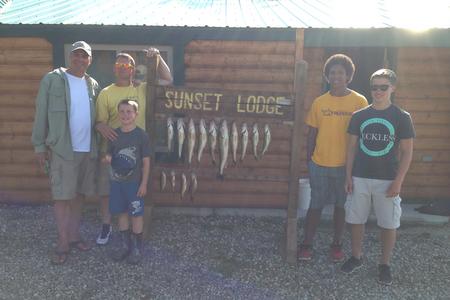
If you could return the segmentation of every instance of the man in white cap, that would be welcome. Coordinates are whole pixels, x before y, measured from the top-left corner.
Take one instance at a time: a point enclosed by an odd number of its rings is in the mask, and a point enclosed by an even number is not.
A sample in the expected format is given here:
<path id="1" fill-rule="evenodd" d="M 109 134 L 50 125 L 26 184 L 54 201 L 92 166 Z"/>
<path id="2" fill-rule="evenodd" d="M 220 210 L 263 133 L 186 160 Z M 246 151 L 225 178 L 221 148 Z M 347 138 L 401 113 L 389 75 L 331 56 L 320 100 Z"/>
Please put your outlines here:
<path id="1" fill-rule="evenodd" d="M 90 249 L 90 245 L 81 239 L 79 228 L 80 228 L 81 207 L 82 203 L 81 195 L 90 196 L 95 194 L 95 187 L 94 183 L 98 150 L 95 129 L 95 104 L 99 88 L 97 82 L 85 73 L 92 60 L 91 48 L 85 41 L 78 41 L 71 45 L 70 62 L 69 68 L 58 68 L 46 74 L 42 80 L 36 100 L 36 110 L 32 136 L 32 143 L 34 147 L 37 160 L 41 169 L 49 173 L 52 196 L 54 203 L 54 210 L 58 233 L 57 249 L 51 259 L 52 264 L 63 264 L 67 259 L 71 248 L 81 251 L 86 251 Z"/>

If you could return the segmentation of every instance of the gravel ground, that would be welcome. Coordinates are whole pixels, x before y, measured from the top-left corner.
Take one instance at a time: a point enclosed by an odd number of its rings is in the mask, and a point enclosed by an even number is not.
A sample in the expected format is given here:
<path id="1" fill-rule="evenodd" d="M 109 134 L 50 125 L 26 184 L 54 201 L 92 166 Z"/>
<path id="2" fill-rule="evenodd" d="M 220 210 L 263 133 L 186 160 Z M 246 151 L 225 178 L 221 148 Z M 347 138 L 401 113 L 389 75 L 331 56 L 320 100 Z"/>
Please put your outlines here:
<path id="1" fill-rule="evenodd" d="M 276 217 L 264 218 L 212 216 L 207 217 L 172 215 L 157 212 L 154 216 L 151 238 L 145 245 L 145 259 L 141 266 L 134 267 L 121 263 L 114 263 L 109 258 L 110 251 L 118 243 L 114 239 L 109 246 L 95 247 L 85 254 L 73 250 L 64 266 L 52 266 L 48 260 L 55 244 L 56 233 L 51 206 L 30 207 L 4 206 L 0 207 L 0 299 L 450 299 L 450 225 L 438 226 L 405 225 L 400 230 L 392 264 L 394 279 L 393 287 L 380 286 L 376 281 L 376 267 L 379 250 L 378 229 L 368 225 L 364 248 L 366 255 L 363 267 L 349 276 L 339 271 L 340 264 L 332 264 L 327 257 L 331 228 L 330 224 L 322 224 L 317 234 L 314 260 L 290 267 L 280 258 L 280 246 L 283 241 L 284 219 Z M 100 226 L 95 207 L 89 207 L 84 210 L 82 230 L 85 237 L 93 241 Z M 345 238 L 345 252 L 349 253 L 349 234 Z"/>

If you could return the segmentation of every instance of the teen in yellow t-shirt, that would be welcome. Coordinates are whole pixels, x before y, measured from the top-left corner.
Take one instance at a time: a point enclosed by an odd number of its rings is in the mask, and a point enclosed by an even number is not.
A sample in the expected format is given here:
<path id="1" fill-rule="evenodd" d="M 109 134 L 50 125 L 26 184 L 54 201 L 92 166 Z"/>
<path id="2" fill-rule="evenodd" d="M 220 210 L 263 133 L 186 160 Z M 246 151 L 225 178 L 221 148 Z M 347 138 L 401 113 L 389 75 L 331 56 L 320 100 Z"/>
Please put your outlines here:
<path id="1" fill-rule="evenodd" d="M 368 105 L 366 98 L 347 87 L 351 81 L 355 70 L 353 62 L 349 57 L 342 54 L 337 54 L 332 56 L 326 61 L 323 73 L 330 86 L 330 91 L 315 99 L 305 121 L 308 126 L 307 153 L 308 169 L 311 188 L 311 202 L 306 216 L 303 241 L 298 252 L 298 259 L 303 260 L 308 260 L 312 258 L 313 239 L 320 220 L 323 207 L 328 204 L 334 204 L 334 237 L 330 249 L 330 258 L 335 262 L 342 261 L 344 257 L 341 241 L 345 223 L 345 215 L 344 206 L 346 198 L 345 187 L 345 160 L 347 140 L 347 129 L 352 113 Z"/>

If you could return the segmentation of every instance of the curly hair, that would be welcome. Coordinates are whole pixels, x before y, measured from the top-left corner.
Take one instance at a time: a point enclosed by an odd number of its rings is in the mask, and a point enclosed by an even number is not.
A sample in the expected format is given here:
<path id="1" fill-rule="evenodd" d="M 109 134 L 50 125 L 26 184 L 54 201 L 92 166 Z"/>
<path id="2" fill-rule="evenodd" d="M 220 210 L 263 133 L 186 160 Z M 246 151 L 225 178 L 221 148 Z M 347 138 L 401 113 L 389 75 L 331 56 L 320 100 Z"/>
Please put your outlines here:
<path id="1" fill-rule="evenodd" d="M 351 58 L 346 55 L 342 54 L 335 54 L 328 58 L 326 62 L 325 63 L 323 70 L 323 74 L 328 80 L 328 77 L 331 67 L 335 65 L 339 65 L 343 66 L 349 79 L 348 82 L 351 82 L 352 79 L 355 71 L 355 66 Z"/>

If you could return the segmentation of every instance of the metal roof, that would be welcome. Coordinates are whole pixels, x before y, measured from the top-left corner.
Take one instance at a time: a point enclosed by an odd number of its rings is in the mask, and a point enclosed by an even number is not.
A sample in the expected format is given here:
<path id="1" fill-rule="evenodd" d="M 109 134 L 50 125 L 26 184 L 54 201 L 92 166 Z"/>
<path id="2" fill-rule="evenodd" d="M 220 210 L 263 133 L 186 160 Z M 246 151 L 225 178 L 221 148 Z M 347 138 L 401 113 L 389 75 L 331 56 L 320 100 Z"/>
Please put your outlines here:
<path id="1" fill-rule="evenodd" d="M 0 0 L 0 23 L 7 24 L 74 24 L 107 25 L 185 26 L 194 27 L 203 26 L 218 27 L 285 28 L 289 27 L 296 28 L 384 28 L 388 27 L 405 28 L 450 28 L 450 0 L 432 0 L 422 1 L 400 0 L 239 0 L 98 0 Z"/>

